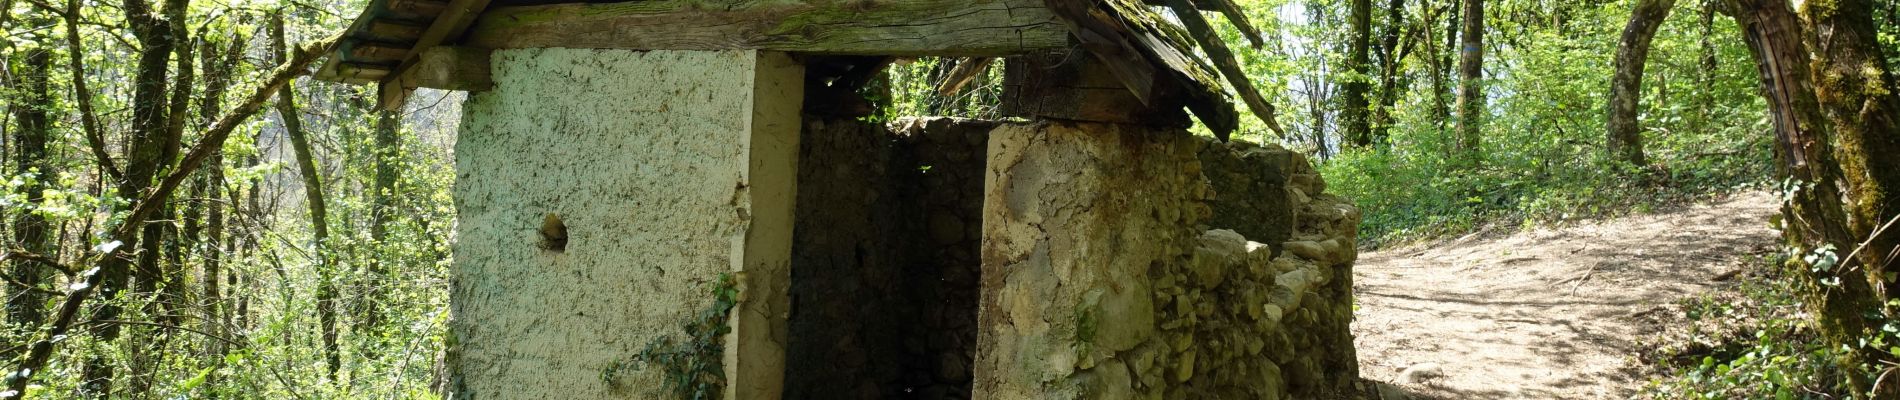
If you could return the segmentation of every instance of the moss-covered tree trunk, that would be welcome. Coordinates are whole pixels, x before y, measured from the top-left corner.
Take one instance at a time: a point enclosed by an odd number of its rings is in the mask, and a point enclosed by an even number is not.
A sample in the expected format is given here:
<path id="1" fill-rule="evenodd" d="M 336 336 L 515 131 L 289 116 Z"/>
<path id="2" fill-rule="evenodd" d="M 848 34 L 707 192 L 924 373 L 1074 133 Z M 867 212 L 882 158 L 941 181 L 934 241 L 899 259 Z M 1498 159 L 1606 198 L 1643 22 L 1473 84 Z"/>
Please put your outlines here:
<path id="1" fill-rule="evenodd" d="M 47 255 L 52 254 L 47 220 L 30 209 L 44 202 L 43 190 L 56 176 L 47 157 L 48 143 L 52 135 L 50 112 L 53 102 L 49 86 L 52 62 L 52 39 L 40 35 L 36 43 L 17 52 L 11 63 L 9 108 L 15 125 L 11 131 L 15 175 L 35 177 L 24 181 L 16 190 L 27 203 L 27 207 L 16 210 L 13 220 L 13 249 Z M 11 270 L 7 272 L 13 280 L 28 287 L 9 287 L 6 291 L 6 317 L 14 328 L 30 333 L 43 319 L 46 295 L 38 291 L 49 277 L 51 269 L 37 261 L 15 258 L 8 263 Z M 36 26 L 49 25 L 51 18 L 27 18 L 27 22 Z M 0 349 L 0 357 L 11 358 L 13 351 Z"/>
<path id="2" fill-rule="evenodd" d="M 1873 19 L 1874 8 L 1870 0 L 1805 1 L 1800 11 L 1812 28 L 1813 35 L 1809 35 L 1814 52 L 1812 77 L 1822 113 L 1834 133 L 1836 158 L 1841 164 L 1846 189 L 1849 230 L 1867 244 L 1856 253 L 1867 268 L 1870 280 L 1886 301 L 1900 298 L 1900 262 L 1894 262 L 1900 250 L 1900 229 L 1888 229 L 1873 236 L 1883 223 L 1900 216 L 1900 104 Z"/>
<path id="3" fill-rule="evenodd" d="M 1613 60 L 1613 74 L 1611 78 L 1607 122 L 1606 149 L 1612 158 L 1638 166 L 1647 164 L 1642 137 L 1642 129 L 1638 118 L 1644 72 L 1651 42 L 1660 26 L 1666 19 L 1676 0 L 1640 0 L 1636 5 L 1624 30 Z"/>
<path id="4" fill-rule="evenodd" d="M 383 110 L 377 113 L 378 121 L 374 137 L 375 167 L 372 188 L 371 220 L 368 232 L 374 249 L 383 249 L 388 238 L 388 226 L 395 214 L 397 182 L 400 178 L 399 165 L 402 152 L 400 139 L 398 135 L 402 122 L 398 111 Z M 384 252 L 378 251 L 371 256 L 362 278 L 364 283 L 360 288 L 364 299 L 359 310 L 357 327 L 374 331 L 382 324 L 383 317 L 380 309 L 388 266 L 383 261 Z"/>
<path id="5" fill-rule="evenodd" d="M 298 169 L 301 176 L 312 229 L 312 265 L 317 281 L 316 295 L 322 350 L 328 376 L 334 379 L 341 366 L 338 345 L 337 296 L 334 281 L 334 258 L 329 248 L 326 200 L 322 181 L 315 163 L 307 133 L 301 123 L 300 115 L 295 103 L 295 93 L 291 85 L 285 85 L 278 90 L 277 110 L 294 151 Z M 287 47 L 282 14 L 272 14 L 269 28 L 275 56 L 280 61 L 288 60 Z"/>
<path id="6" fill-rule="evenodd" d="M 1799 252 L 1788 261 L 1788 271 L 1797 278 L 1804 302 L 1816 318 L 1818 331 L 1833 347 L 1853 349 L 1842 358 L 1844 370 L 1855 393 L 1866 393 L 1872 382 L 1858 371 L 1883 357 L 1883 352 L 1866 348 L 1857 342 L 1876 324 L 1867 315 L 1880 307 L 1872 289 L 1857 271 L 1860 266 L 1851 259 L 1838 259 L 1857 242 L 1842 208 L 1840 169 L 1835 159 L 1828 120 L 1824 117 L 1809 74 L 1810 53 L 1803 42 L 1804 30 L 1786 0 L 1726 0 L 1758 65 L 1764 97 L 1768 99 L 1775 137 L 1778 173 L 1790 180 L 1790 197 L 1783 207 L 1782 230 L 1787 241 Z"/>
<path id="7" fill-rule="evenodd" d="M 155 13 L 150 2 L 142 0 L 124 0 L 119 8 L 126 14 L 126 23 L 140 44 L 132 84 L 130 140 L 126 147 L 124 174 L 117 193 L 130 203 L 142 196 L 178 155 L 182 139 L 171 129 L 168 86 L 169 62 L 179 41 L 174 24 L 181 24 L 189 3 L 185 0 L 164 0 L 162 13 Z M 118 298 L 117 293 L 135 282 L 149 291 L 161 278 L 156 255 L 162 249 L 159 245 L 165 231 L 163 224 L 147 224 L 138 220 L 141 233 L 102 239 L 119 241 L 122 247 L 142 249 L 135 264 L 130 260 L 110 260 L 102 264 L 100 296 L 109 299 Z M 110 397 L 115 373 L 112 363 L 100 355 L 85 362 L 83 394 Z M 117 323 L 96 324 L 95 336 L 103 342 L 118 342 L 122 329 Z M 94 315 L 93 319 L 110 321 L 119 319 L 123 311 L 119 304 L 107 301 Z M 144 340 L 125 340 L 127 345 L 136 348 L 143 345 Z"/>

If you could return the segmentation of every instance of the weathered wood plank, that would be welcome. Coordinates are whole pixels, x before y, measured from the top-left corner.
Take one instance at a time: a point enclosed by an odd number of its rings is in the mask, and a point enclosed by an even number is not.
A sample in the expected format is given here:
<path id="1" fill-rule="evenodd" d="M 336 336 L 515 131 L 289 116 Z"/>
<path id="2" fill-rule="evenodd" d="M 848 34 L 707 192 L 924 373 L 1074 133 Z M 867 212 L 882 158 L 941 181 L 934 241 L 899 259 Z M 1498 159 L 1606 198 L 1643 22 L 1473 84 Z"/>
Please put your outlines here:
<path id="1" fill-rule="evenodd" d="M 1003 114 L 1020 117 L 1179 127 L 1189 126 L 1188 116 L 1178 104 L 1158 103 L 1152 106 L 1146 104 L 1131 92 L 1106 64 L 1092 56 L 1079 53 L 1052 53 L 1008 58 L 1005 67 L 1004 91 L 999 107 Z"/>
<path id="2" fill-rule="evenodd" d="M 376 82 L 381 80 L 389 75 L 388 65 L 381 65 L 344 62 L 337 65 L 335 76 L 344 82 L 354 84 L 358 84 Z"/>
<path id="3" fill-rule="evenodd" d="M 1285 132 L 1277 122 L 1275 109 L 1253 85 L 1243 69 L 1238 63 L 1235 56 L 1200 13 L 1189 4 L 1188 0 L 1168 0 L 1180 20 L 1224 77 L 1257 117 L 1278 136 L 1284 136 Z"/>
<path id="4" fill-rule="evenodd" d="M 371 20 L 365 32 L 370 39 L 391 42 L 410 43 L 420 37 L 427 26 L 402 21 L 390 20 Z"/>
<path id="5" fill-rule="evenodd" d="M 389 0 L 384 3 L 387 16 L 405 19 L 416 19 L 425 20 L 434 18 L 445 11 L 449 4 L 439 0 Z"/>
<path id="6" fill-rule="evenodd" d="M 490 76 L 490 50 L 477 48 L 454 46 L 436 46 L 423 51 L 417 62 L 401 76 L 402 86 L 406 88 L 422 87 L 447 90 L 478 91 L 488 90 L 493 86 Z"/>
<path id="7" fill-rule="evenodd" d="M 446 41 L 458 38 L 463 35 L 488 6 L 490 0 L 450 0 L 445 8 L 434 20 L 416 41 L 408 55 L 393 71 L 392 76 L 383 82 L 380 91 L 378 108 L 385 110 L 398 110 L 415 86 L 399 82 L 417 63 L 421 55 Z"/>
<path id="8" fill-rule="evenodd" d="M 393 63 L 402 61 L 408 55 L 410 50 L 409 46 L 367 41 L 355 41 L 342 44 L 341 54 L 345 54 L 347 61 L 369 63 Z"/>
<path id="9" fill-rule="evenodd" d="M 1007 56 L 1069 46 L 1068 32 L 1040 0 L 656 0 L 633 2 L 510 7 L 490 10 L 478 21 L 464 43 L 471 46 L 493 48 L 563 47 L 689 50 L 756 49 L 826 54 L 918 56 Z"/>

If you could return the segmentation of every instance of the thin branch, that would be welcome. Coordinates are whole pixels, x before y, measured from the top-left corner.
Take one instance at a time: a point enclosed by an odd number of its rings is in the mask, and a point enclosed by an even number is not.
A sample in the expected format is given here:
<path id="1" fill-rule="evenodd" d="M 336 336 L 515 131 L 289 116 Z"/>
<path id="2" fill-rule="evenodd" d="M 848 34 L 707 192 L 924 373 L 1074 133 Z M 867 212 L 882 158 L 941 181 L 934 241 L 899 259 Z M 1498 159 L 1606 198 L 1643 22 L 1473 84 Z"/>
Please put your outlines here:
<path id="1" fill-rule="evenodd" d="M 8 283 L 21 288 L 25 291 L 56 296 L 64 296 L 65 293 L 52 290 L 43 289 L 38 287 L 18 280 L 10 274 L 0 274 L 0 278 L 2 278 Z M 0 354 L 12 353 L 10 352 L 0 352 Z"/>
<path id="2" fill-rule="evenodd" d="M 52 13 L 56 15 L 65 16 L 66 12 L 64 8 L 60 7 L 55 7 L 43 0 L 24 0 L 34 5 L 39 7 L 45 11 Z"/>
<path id="3" fill-rule="evenodd" d="M 241 348 L 246 347 L 244 343 L 239 342 L 232 339 L 195 329 L 181 326 L 151 322 L 120 320 L 96 320 L 90 320 L 85 322 L 86 325 L 99 325 L 104 324 L 149 326 L 170 329 L 174 329 L 197 334 L 220 341 L 233 346 Z"/>
<path id="4" fill-rule="evenodd" d="M 1870 246 L 1875 239 L 1879 237 L 1888 229 L 1894 226 L 1896 222 L 1900 222 L 1900 215 L 1897 215 L 1869 234 L 1867 239 L 1856 246 L 1855 250 L 1849 253 L 1843 260 L 1851 260 L 1860 252 Z"/>
<path id="5" fill-rule="evenodd" d="M 10 259 L 20 259 L 28 261 L 33 261 L 48 268 L 54 269 L 66 276 L 72 276 L 78 274 L 77 270 L 62 263 L 56 258 L 21 250 L 8 250 L 4 253 L 0 253 L 0 263 Z"/>

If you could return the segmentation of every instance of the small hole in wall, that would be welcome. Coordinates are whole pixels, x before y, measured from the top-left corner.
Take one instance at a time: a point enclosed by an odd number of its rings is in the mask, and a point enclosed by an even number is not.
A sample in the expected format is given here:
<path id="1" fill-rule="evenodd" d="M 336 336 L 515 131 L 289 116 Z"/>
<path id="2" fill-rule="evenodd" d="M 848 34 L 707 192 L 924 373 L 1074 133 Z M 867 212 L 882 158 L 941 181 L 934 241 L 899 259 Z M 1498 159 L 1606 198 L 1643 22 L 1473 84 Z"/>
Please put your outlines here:
<path id="1" fill-rule="evenodd" d="M 541 236 L 541 249 L 554 252 L 565 252 L 568 241 L 568 233 L 566 225 L 558 214 L 550 213 L 545 216 L 539 231 Z"/>

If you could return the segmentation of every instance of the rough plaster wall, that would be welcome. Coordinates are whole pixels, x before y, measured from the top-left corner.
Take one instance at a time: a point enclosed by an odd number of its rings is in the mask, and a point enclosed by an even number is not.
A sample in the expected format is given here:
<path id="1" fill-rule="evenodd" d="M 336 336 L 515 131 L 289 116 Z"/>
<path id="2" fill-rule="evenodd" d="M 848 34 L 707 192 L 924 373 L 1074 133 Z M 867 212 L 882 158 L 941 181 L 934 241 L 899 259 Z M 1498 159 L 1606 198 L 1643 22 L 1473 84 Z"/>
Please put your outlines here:
<path id="1" fill-rule="evenodd" d="M 1150 266 L 1174 263 L 1194 247 L 1195 223 L 1212 212 L 1202 203 L 1209 191 L 1201 177 L 1195 152 L 1199 143 L 1182 130 L 1155 131 L 1124 125 L 1049 122 L 1030 125 L 1006 125 L 992 133 L 984 205 L 983 283 L 975 389 L 979 399 L 1098 399 L 1157 398 L 1161 390 L 1135 388 L 1143 364 L 1167 356 L 1158 337 Z"/>
<path id="2" fill-rule="evenodd" d="M 452 274 L 452 384 L 458 398 L 662 398 L 658 367 L 630 369 L 609 377 L 602 374 L 665 335 L 685 341 L 682 325 L 713 302 L 712 284 L 721 273 L 741 271 L 741 310 L 769 314 L 773 288 L 758 283 L 783 282 L 785 255 L 771 257 L 772 239 L 788 254 L 789 228 L 791 179 L 756 176 L 761 168 L 791 169 L 796 147 L 796 115 L 800 72 L 782 56 L 746 51 L 715 52 L 525 49 L 495 51 L 493 58 L 495 89 L 469 96 L 455 152 L 458 179 L 452 192 L 460 215 Z M 539 230 L 548 214 L 558 215 L 567 225 L 566 251 L 545 250 Z M 774 376 L 733 378 L 738 382 L 777 385 Z M 791 115 L 775 106 L 755 109 L 754 102 L 789 102 Z M 773 358 L 768 348 L 747 354 Z"/>
<path id="3" fill-rule="evenodd" d="M 985 137 L 996 123 L 948 118 L 905 119 L 888 127 L 852 120 L 808 118 L 802 140 L 796 231 L 793 250 L 793 302 L 785 397 L 791 399 L 968 399 L 971 358 L 974 354 L 980 216 Z"/>
<path id="4" fill-rule="evenodd" d="M 1257 223 L 1272 216 L 1253 214 L 1225 220 L 1209 218 L 1222 200 L 1203 173 L 1197 153 L 1220 150 L 1181 131 L 1099 124 L 1007 125 L 992 134 L 984 214 L 983 289 L 975 399 L 1051 398 L 1130 399 L 1234 398 L 1263 399 L 1315 398 L 1348 391 L 1357 375 L 1349 330 L 1351 245 L 1359 214 L 1347 203 L 1320 193 L 1324 186 L 1301 157 L 1277 148 L 1257 149 L 1264 153 L 1219 164 L 1206 174 L 1251 174 L 1271 169 L 1286 173 L 1286 190 L 1237 192 L 1227 196 L 1266 196 L 1256 201 L 1284 204 L 1283 208 L 1250 210 L 1291 214 L 1283 226 L 1259 226 L 1286 235 L 1284 255 L 1229 229 L 1203 231 L 1196 226 Z"/>

